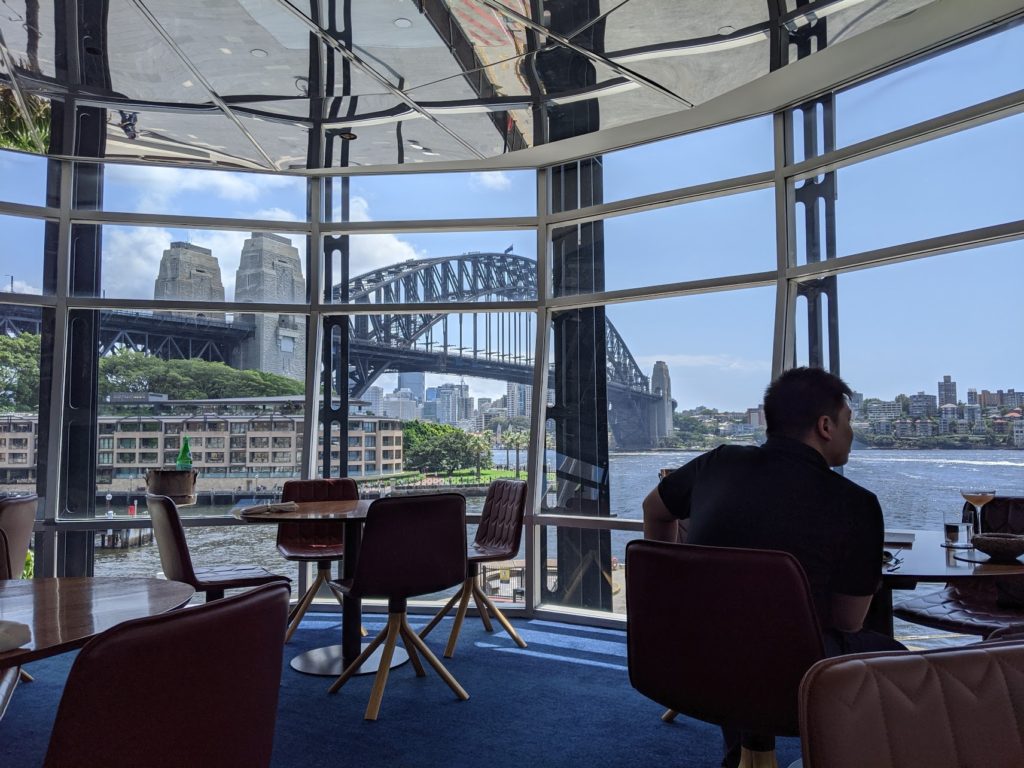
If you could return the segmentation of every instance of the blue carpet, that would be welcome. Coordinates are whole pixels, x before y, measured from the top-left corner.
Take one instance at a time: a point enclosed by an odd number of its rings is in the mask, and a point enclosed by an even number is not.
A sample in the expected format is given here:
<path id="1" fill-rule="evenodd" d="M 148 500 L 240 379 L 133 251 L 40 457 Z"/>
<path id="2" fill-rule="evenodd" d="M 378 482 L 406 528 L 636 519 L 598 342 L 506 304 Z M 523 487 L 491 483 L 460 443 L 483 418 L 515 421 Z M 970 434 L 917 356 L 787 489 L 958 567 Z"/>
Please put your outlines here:
<path id="1" fill-rule="evenodd" d="M 379 719 L 373 723 L 362 720 L 373 676 L 352 678 L 337 695 L 326 694 L 331 679 L 297 674 L 286 662 L 300 651 L 339 642 L 339 619 L 333 615 L 309 615 L 286 649 L 274 750 L 273 768 L 350 765 L 362 768 L 460 766 L 511 768 L 534 766 L 717 766 L 721 758 L 719 729 L 684 717 L 669 725 L 659 720 L 663 708 L 635 692 L 628 683 L 624 632 L 541 621 L 513 621 L 529 647 L 520 650 L 502 631 L 486 634 L 477 618 L 468 617 L 453 660 L 442 660 L 472 697 L 461 703 L 429 667 L 425 678 L 417 678 L 408 663 L 391 671 Z M 31 768 L 41 765 L 62 687 L 75 654 L 66 654 L 27 666 L 37 681 L 19 686 L 6 716 L 0 722 L 0 767 Z M 779 739 L 778 760 L 783 767 L 799 757 L 798 739 Z M 427 640 L 439 657 L 452 623 L 446 618 Z M 383 626 L 379 616 L 369 615 L 364 623 L 373 635 Z M 116 746 L 117 734 L 96 734 L 96 739 Z M 421 627 L 428 617 L 413 616 L 410 623 Z M 138 713 L 125 712 L 125 729 Z"/>

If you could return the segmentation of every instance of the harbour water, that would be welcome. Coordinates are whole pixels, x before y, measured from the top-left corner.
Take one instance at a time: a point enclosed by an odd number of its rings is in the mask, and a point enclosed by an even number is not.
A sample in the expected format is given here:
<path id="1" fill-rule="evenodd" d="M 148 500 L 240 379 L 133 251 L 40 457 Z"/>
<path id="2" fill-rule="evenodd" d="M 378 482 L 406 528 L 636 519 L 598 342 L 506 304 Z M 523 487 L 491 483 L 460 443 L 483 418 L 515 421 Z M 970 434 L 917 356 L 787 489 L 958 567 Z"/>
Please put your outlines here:
<path id="1" fill-rule="evenodd" d="M 844 471 L 847 477 L 874 492 L 881 502 L 888 528 L 939 529 L 944 510 L 963 506 L 958 489 L 976 485 L 993 488 L 1001 495 L 1024 495 L 1024 451 L 1007 450 L 919 451 L 863 449 L 854 451 Z M 274 545 L 276 525 L 255 525 L 189 528 L 189 545 L 196 564 L 251 562 L 284 574 L 294 575 L 294 566 L 280 558 Z M 641 502 L 657 481 L 659 468 L 681 466 L 698 452 L 679 452 L 614 453 L 610 458 L 609 481 L 612 514 L 621 519 L 642 519 Z M 96 552 L 96 575 L 152 575 L 160 571 L 157 549 L 154 545 L 124 550 Z M 626 542 L 640 534 L 616 530 L 612 534 L 612 554 L 622 562 Z M 199 507 L 188 510 L 188 514 L 226 514 L 226 508 L 206 509 Z M 466 503 L 470 512 L 479 511 L 483 498 L 470 497 Z M 495 454 L 496 463 L 504 464 L 504 450 Z M 520 459 L 525 471 L 525 451 Z M 513 451 L 510 464 L 516 466 Z"/>

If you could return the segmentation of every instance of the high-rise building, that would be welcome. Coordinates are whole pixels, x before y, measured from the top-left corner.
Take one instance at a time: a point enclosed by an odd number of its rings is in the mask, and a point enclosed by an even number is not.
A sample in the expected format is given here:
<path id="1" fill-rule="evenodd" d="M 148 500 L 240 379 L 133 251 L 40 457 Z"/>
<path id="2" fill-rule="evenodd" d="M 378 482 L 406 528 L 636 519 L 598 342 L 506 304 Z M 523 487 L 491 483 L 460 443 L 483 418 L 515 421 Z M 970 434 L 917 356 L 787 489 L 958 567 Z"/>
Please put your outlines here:
<path id="1" fill-rule="evenodd" d="M 375 415 L 379 416 L 384 415 L 384 392 L 382 388 L 378 386 L 370 386 L 366 391 L 363 398 L 369 402 L 369 410 Z"/>
<path id="2" fill-rule="evenodd" d="M 521 416 L 529 417 L 531 412 L 532 396 L 532 386 L 511 382 L 507 382 L 506 406 L 506 410 L 508 418 L 523 417 Z"/>
<path id="3" fill-rule="evenodd" d="M 969 388 L 967 391 L 967 404 L 972 405 L 979 404 L 978 395 L 978 391 L 974 388 Z"/>
<path id="4" fill-rule="evenodd" d="M 938 382 L 938 403 L 939 407 L 948 404 L 957 405 L 956 382 L 951 380 L 950 375 L 944 375 L 942 381 Z"/>
<path id="5" fill-rule="evenodd" d="M 669 370 L 667 364 L 663 361 L 655 361 L 650 383 L 651 393 L 659 397 L 660 401 L 654 404 L 654 418 L 652 422 L 655 440 L 672 435 L 673 429 L 673 413 L 675 404 L 671 396 L 671 383 Z"/>
<path id="6" fill-rule="evenodd" d="M 436 387 L 437 413 L 437 422 L 454 425 L 466 417 L 466 401 L 470 399 L 468 395 L 469 389 L 468 385 L 447 383 Z"/>
<path id="7" fill-rule="evenodd" d="M 154 299 L 224 302 L 225 294 L 219 263 L 211 250 L 185 242 L 176 241 L 171 243 L 169 248 L 163 252 L 154 286 Z M 175 314 L 206 317 L 219 320 L 225 320 L 224 312 L 186 312 Z"/>
<path id="8" fill-rule="evenodd" d="M 425 400 L 425 373 L 421 372 L 399 372 L 398 377 L 397 389 L 408 389 L 413 395 L 416 401 L 421 402 Z"/>
<path id="9" fill-rule="evenodd" d="M 269 233 L 253 233 L 244 243 L 236 276 L 235 299 L 239 302 L 249 302 L 293 304 L 305 302 L 305 285 L 299 253 L 289 239 Z M 301 380 L 305 378 L 305 356 L 306 328 L 304 319 L 298 315 L 267 313 L 242 313 L 241 320 L 253 323 L 254 335 L 242 343 L 240 367 L 278 374 Z"/>
<path id="10" fill-rule="evenodd" d="M 909 416 L 912 418 L 923 418 L 935 416 L 938 408 L 937 397 L 934 395 L 929 395 L 920 390 L 917 394 L 910 395 L 908 399 L 909 403 Z"/>

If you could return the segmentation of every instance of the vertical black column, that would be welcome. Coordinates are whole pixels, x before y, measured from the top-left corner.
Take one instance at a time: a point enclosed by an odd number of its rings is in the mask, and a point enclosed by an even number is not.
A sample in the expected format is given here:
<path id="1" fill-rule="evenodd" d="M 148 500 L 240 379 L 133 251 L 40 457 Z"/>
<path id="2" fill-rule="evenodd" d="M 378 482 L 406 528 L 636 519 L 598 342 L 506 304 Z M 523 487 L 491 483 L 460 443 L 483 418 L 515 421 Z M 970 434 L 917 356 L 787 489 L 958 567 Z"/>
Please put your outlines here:
<path id="1" fill-rule="evenodd" d="M 608 417 L 605 310 L 603 306 L 557 313 L 553 322 L 555 367 L 554 372 L 555 406 L 548 412 L 556 426 L 557 511 L 567 514 L 609 516 L 608 468 Z M 610 531 L 561 527 L 557 529 L 557 588 L 545 596 L 562 604 L 605 610 L 612 608 Z M 561 227 L 552 234 L 553 285 L 556 296 L 604 290 L 603 222 Z M 603 202 L 603 170 L 600 158 L 590 158 L 551 169 L 552 209 L 557 213 Z M 548 92 L 572 91 L 596 84 L 595 66 L 585 56 L 559 46 L 537 52 L 537 76 Z M 547 137 L 551 142 L 600 129 L 599 105 L 595 99 L 545 107 Z M 600 4 L 594 0 L 561 0 L 546 3 L 551 30 L 568 35 L 600 15 Z M 599 53 L 604 49 L 604 23 L 598 21 L 573 42 Z M 546 539 L 542 539 L 542 562 L 547 562 Z"/>

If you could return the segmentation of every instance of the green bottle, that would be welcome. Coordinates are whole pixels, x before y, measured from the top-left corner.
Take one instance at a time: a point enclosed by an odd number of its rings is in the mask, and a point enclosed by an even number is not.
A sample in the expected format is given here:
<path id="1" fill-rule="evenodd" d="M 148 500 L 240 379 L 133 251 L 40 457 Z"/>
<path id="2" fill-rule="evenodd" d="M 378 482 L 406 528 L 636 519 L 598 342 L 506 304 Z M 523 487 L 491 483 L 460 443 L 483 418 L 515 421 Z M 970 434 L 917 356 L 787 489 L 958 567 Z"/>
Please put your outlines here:
<path id="1" fill-rule="evenodd" d="M 189 439 L 187 435 L 183 435 L 179 452 L 176 461 L 176 468 L 179 470 L 190 470 L 192 467 L 192 458 Z"/>

